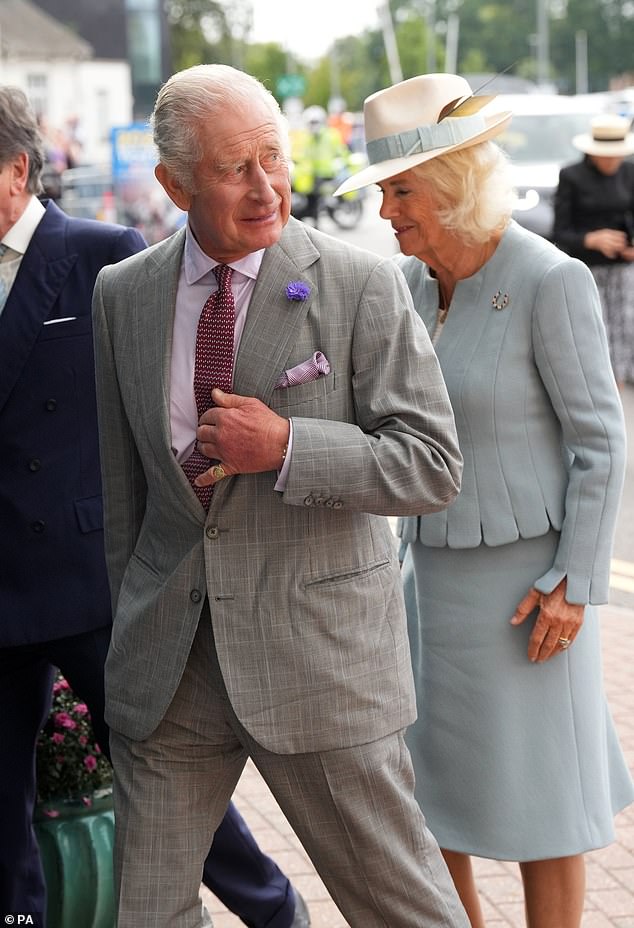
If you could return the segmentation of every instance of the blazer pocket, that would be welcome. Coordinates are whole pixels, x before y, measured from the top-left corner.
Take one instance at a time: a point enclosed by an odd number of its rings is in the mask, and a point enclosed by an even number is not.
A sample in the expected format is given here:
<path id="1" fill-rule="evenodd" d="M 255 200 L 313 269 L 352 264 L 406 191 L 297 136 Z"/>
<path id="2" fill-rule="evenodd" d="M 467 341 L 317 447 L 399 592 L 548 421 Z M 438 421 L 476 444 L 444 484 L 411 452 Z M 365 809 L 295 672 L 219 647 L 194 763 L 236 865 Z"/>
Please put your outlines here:
<path id="1" fill-rule="evenodd" d="M 315 577 L 305 581 L 304 586 L 305 589 L 312 588 L 319 586 L 320 588 L 336 586 L 347 583 L 361 580 L 390 565 L 392 562 L 389 557 L 385 557 L 373 562 L 354 567 L 346 568 L 342 568 L 324 575 Z"/>
<path id="2" fill-rule="evenodd" d="M 92 331 L 92 320 L 89 313 L 67 321 L 46 325 L 42 325 L 40 333 L 38 337 L 38 341 L 67 338 L 90 334 Z"/>
<path id="3" fill-rule="evenodd" d="M 325 399 L 335 388 L 335 377 L 334 372 L 306 383 L 274 390 L 270 407 L 278 412 L 296 407 L 307 402 L 313 404 Z"/>

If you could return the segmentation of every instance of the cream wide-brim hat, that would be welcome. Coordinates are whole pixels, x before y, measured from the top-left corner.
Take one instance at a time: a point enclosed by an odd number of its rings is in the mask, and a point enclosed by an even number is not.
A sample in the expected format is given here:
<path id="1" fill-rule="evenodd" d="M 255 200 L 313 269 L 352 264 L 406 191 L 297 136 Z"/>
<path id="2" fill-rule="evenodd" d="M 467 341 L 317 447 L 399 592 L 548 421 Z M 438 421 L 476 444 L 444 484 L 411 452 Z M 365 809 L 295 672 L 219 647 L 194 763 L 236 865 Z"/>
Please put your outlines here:
<path id="1" fill-rule="evenodd" d="M 634 153 L 634 133 L 630 132 L 631 122 L 628 118 L 612 114 L 605 114 L 592 119 L 590 133 L 585 133 L 575 136 L 572 141 L 573 145 L 585 154 L 601 157 L 625 157 L 630 154 Z"/>
<path id="2" fill-rule="evenodd" d="M 507 111 L 484 115 L 479 111 L 495 97 L 491 96 L 474 97 L 468 82 L 460 76 L 441 73 L 421 75 L 404 81 L 370 95 L 364 103 L 364 128 L 369 166 L 349 177 L 335 190 L 335 195 L 341 195 L 396 175 L 431 159 L 490 139 L 503 131 L 513 115 Z"/>

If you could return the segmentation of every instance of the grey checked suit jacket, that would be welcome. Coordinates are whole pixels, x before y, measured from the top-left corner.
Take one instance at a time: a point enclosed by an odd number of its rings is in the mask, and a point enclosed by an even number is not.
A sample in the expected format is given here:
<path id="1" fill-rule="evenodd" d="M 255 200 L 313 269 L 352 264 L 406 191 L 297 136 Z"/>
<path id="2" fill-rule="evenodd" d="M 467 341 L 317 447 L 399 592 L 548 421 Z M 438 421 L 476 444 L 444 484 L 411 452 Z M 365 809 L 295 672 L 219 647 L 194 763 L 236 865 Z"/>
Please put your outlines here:
<path id="1" fill-rule="evenodd" d="M 169 374 L 175 298 L 185 231 L 100 274 L 95 291 L 94 317 L 105 512 L 106 550 L 115 612 L 112 644 L 106 668 L 108 723 L 132 739 L 145 739 L 162 719 L 183 673 L 205 596 L 209 599 L 218 656 L 231 702 L 242 723 L 259 743 L 278 754 L 322 750 L 369 742 L 413 721 L 414 697 L 399 570 L 392 533 L 385 515 L 424 513 L 444 508 L 457 494 L 461 465 L 450 402 L 425 327 L 415 314 L 404 279 L 393 263 L 342 244 L 291 219 L 278 244 L 266 250 L 250 306 L 234 372 L 234 392 L 257 397 L 294 423 L 292 456 L 285 493 L 275 492 L 276 473 L 241 475 L 218 483 L 207 517 L 170 449 Z M 309 358 L 320 349 L 332 365 L 330 375 L 292 388 L 273 390 L 279 373 Z M 304 302 L 289 301 L 284 290 L 292 280 L 303 280 L 312 290 Z"/>

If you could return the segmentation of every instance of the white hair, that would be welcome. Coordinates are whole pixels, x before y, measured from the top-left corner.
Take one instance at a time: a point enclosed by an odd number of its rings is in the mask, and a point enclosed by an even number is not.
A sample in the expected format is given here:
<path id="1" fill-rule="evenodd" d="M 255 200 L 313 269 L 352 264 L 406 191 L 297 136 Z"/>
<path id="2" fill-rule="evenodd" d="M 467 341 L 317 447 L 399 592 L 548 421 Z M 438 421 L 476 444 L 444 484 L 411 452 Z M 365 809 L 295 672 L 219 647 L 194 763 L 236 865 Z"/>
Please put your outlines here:
<path id="1" fill-rule="evenodd" d="M 267 107 L 278 127 L 282 146 L 286 149 L 288 142 L 287 124 L 274 97 L 266 87 L 255 77 L 227 65 L 208 64 L 194 66 L 174 74 L 163 86 L 159 92 L 150 121 L 159 158 L 172 177 L 189 193 L 195 192 L 195 168 L 205 155 L 198 132 L 201 122 L 221 117 L 224 111 L 259 100 Z"/>

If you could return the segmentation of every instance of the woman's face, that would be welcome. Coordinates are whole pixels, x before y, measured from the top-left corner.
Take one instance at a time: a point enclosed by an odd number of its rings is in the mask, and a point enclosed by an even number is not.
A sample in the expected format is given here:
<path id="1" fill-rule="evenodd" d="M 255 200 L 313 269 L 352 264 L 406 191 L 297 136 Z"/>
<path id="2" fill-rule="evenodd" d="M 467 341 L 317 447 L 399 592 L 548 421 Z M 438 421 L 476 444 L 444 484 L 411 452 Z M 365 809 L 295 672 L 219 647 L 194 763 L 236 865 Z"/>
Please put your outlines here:
<path id="1" fill-rule="evenodd" d="M 436 218 L 437 208 L 430 186 L 420 175 L 411 169 L 379 183 L 379 188 L 382 194 L 381 217 L 391 222 L 402 254 L 415 256 L 435 268 L 437 256 L 453 246 L 452 240 L 446 230 L 441 227 Z"/>
<path id="2" fill-rule="evenodd" d="M 591 160 L 599 172 L 605 175 L 610 176 L 616 174 L 624 160 L 624 157 L 602 156 L 590 156 Z"/>

